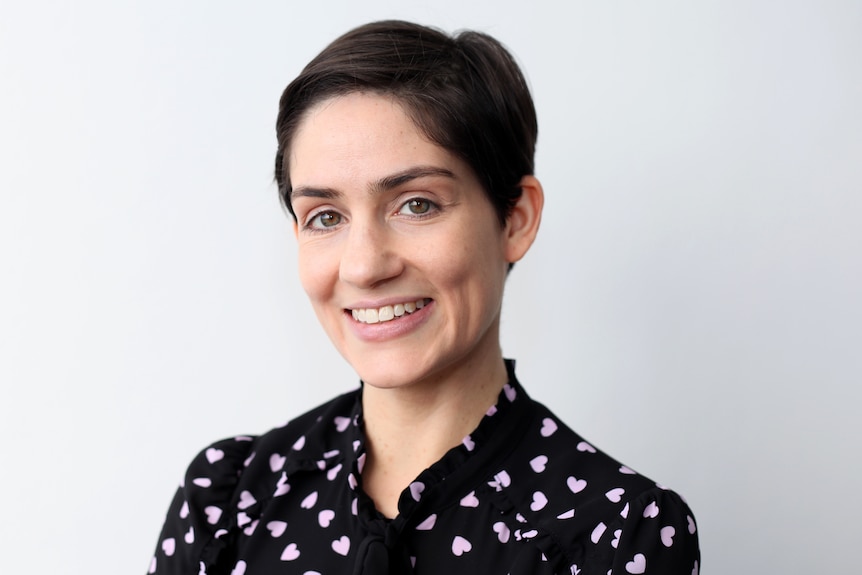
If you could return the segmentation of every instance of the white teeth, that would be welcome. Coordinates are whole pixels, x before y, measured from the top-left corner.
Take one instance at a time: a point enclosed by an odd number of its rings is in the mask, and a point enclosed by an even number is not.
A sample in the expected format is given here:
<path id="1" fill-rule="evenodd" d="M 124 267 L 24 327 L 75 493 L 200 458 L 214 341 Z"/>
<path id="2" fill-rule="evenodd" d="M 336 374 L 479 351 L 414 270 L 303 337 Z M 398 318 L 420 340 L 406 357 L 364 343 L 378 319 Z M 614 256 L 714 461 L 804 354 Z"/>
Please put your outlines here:
<path id="1" fill-rule="evenodd" d="M 380 308 L 379 313 L 379 321 L 383 322 L 391 320 L 395 317 L 393 307 L 391 306 L 385 306 Z"/>
<path id="2" fill-rule="evenodd" d="M 379 308 L 369 308 L 355 309 L 351 310 L 352 317 L 357 321 L 361 323 L 373 324 L 377 323 L 390 321 L 396 318 L 423 308 L 431 300 L 420 299 L 419 300 L 391 305 L 383 306 Z"/>

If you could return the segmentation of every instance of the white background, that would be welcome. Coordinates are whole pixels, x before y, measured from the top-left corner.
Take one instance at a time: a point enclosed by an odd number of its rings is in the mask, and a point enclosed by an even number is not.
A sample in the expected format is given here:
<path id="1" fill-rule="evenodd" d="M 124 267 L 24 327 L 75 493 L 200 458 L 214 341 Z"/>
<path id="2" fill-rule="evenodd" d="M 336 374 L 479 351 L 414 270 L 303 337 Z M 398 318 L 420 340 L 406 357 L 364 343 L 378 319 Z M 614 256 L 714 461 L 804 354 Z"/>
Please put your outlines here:
<path id="1" fill-rule="evenodd" d="M 3 518 L 0 527 L 4 573 L 144 574 L 170 498 L 188 460 L 209 441 L 235 434 L 264 431 L 357 384 L 355 377 L 326 341 L 298 285 L 292 227 L 279 206 L 272 178 L 275 118 L 279 93 L 309 59 L 339 34 L 367 20 L 398 16 L 451 29 L 475 28 L 499 37 L 517 55 L 531 82 L 540 118 L 537 170 L 548 194 L 543 228 L 534 249 L 510 277 L 504 315 L 504 353 L 516 359 L 526 388 L 600 448 L 685 495 L 699 519 L 705 573 L 855 573 L 862 530 L 859 490 L 862 467 L 862 303 L 862 4 L 853 1 L 609 2 L 400 1 L 330 2 L 2 2 L 0 14 L 0 350 Z"/>

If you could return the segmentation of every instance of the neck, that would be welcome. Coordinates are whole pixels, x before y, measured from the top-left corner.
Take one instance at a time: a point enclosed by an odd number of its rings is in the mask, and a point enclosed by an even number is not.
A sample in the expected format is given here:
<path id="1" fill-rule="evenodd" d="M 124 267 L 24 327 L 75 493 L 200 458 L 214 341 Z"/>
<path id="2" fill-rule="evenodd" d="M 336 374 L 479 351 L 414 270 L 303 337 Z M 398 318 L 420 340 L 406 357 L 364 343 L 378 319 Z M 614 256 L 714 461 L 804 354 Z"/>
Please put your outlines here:
<path id="1" fill-rule="evenodd" d="M 381 512 L 388 517 L 397 516 L 397 502 L 402 490 L 424 470 L 440 459 L 448 450 L 460 444 L 463 438 L 475 429 L 490 406 L 494 404 L 508 377 L 500 349 L 496 348 L 479 362 L 474 359 L 462 365 L 455 366 L 431 380 L 396 388 L 382 389 L 366 385 L 363 389 L 363 412 L 367 442 L 367 459 L 363 474 L 363 486 Z"/>

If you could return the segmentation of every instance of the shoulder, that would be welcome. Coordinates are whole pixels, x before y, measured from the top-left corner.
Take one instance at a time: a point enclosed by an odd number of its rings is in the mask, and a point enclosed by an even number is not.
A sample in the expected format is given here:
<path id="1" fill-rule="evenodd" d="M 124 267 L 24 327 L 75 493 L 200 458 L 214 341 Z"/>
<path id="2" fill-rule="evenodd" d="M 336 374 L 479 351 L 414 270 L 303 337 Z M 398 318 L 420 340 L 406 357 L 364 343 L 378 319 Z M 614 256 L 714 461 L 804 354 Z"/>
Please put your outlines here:
<path id="1" fill-rule="evenodd" d="M 253 495 L 256 500 L 268 499 L 279 490 L 278 484 L 284 474 L 303 469 L 317 469 L 319 463 L 343 437 L 341 433 L 353 420 L 352 415 L 359 393 L 355 391 L 337 397 L 259 436 L 248 438 L 242 437 L 220 441 L 202 450 L 189 467 L 189 472 L 210 472 L 213 476 L 213 485 L 219 481 L 224 495 L 230 487 L 234 490 L 233 499 L 243 497 L 243 493 L 234 493 L 239 489 Z M 222 450 L 225 456 L 214 463 L 210 459 L 219 456 Z"/>
<path id="2" fill-rule="evenodd" d="M 252 456 L 257 437 L 243 436 L 218 441 L 201 450 L 191 461 L 171 503 L 164 522 L 155 554 L 151 561 L 149 573 L 160 575 L 176 575 L 193 572 L 201 563 L 207 564 L 206 556 L 215 557 L 218 553 L 221 537 L 228 532 L 231 514 L 225 513 L 235 494 L 240 472 Z"/>
<path id="3" fill-rule="evenodd" d="M 531 424 L 505 464 L 511 487 L 504 490 L 509 503 L 525 523 L 534 529 L 537 544 L 548 554 L 560 555 L 574 574 L 576 568 L 584 573 L 615 571 L 623 573 L 692 573 L 699 556 L 695 520 L 689 506 L 679 495 L 623 464 L 586 440 L 567 426 L 542 404 L 531 400 Z M 639 571 L 642 562 L 645 566 L 645 571 Z"/>
<path id="4" fill-rule="evenodd" d="M 180 487 L 188 508 L 204 510 L 210 505 L 230 500 L 237 484 L 242 470 L 254 456 L 254 448 L 259 438 L 253 436 L 239 436 L 215 442 L 203 449 L 193 458 L 186 471 L 183 482 Z M 211 511 L 210 518 L 214 515 Z"/>
<path id="5" fill-rule="evenodd" d="M 240 529 L 253 530 L 263 503 L 281 493 L 285 469 L 316 465 L 318 453 L 323 453 L 332 427 L 341 422 L 340 417 L 347 417 L 355 403 L 356 391 L 338 397 L 313 409 L 281 426 L 258 436 L 239 436 L 221 440 L 206 446 L 192 460 L 169 508 L 150 571 L 156 575 L 187 573 L 201 565 L 208 566 L 217 565 Z"/>
<path id="6" fill-rule="evenodd" d="M 355 390 L 339 396 L 291 420 L 283 426 L 273 429 L 259 437 L 255 447 L 256 457 L 274 458 L 275 464 L 280 456 L 288 460 L 297 460 L 299 465 L 318 458 L 331 449 L 333 444 L 342 440 L 341 434 L 350 424 L 354 423 L 354 415 L 360 392 Z"/>
<path id="7" fill-rule="evenodd" d="M 542 404 L 531 400 L 531 422 L 510 458 L 509 466 L 527 483 L 554 492 L 562 491 L 561 503 L 582 506 L 594 500 L 625 504 L 642 493 L 657 488 L 656 482 L 638 473 L 611 456 L 570 428 Z"/>
<path id="8" fill-rule="evenodd" d="M 259 436 L 242 436 L 219 441 L 203 449 L 192 461 L 186 474 L 185 488 L 193 501 L 198 487 L 205 486 L 208 501 L 217 497 L 226 504 L 242 495 L 235 493 L 238 488 L 248 489 L 258 498 L 270 495 L 265 489 L 276 489 L 275 484 L 281 471 L 315 466 L 339 436 L 339 431 L 352 422 L 351 415 L 358 393 L 354 391 L 337 397 Z"/>
<path id="9" fill-rule="evenodd" d="M 631 573 L 696 575 L 699 571 L 700 562 L 699 539 L 694 514 L 681 496 L 672 490 L 657 487 L 640 494 L 629 502 L 619 519 L 611 523 L 602 534 L 595 533 L 595 554 L 609 558 L 615 572 L 627 572 Z"/>

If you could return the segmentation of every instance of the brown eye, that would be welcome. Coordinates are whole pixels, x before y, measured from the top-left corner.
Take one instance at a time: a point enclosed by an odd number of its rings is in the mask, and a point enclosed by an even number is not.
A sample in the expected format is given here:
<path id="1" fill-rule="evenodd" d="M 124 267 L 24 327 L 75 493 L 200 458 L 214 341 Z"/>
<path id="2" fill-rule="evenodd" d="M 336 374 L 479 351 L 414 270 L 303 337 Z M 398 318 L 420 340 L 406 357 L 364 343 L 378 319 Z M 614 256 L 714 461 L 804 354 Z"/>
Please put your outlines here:
<path id="1" fill-rule="evenodd" d="M 318 229 L 329 228 L 336 226 L 341 222 L 341 217 L 338 213 L 326 211 L 318 214 L 310 221 L 309 227 Z"/>
<path id="2" fill-rule="evenodd" d="M 423 215 L 431 211 L 433 204 L 428 200 L 420 198 L 414 198 L 405 203 L 400 213 L 406 213 L 409 215 Z"/>

